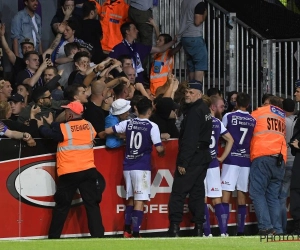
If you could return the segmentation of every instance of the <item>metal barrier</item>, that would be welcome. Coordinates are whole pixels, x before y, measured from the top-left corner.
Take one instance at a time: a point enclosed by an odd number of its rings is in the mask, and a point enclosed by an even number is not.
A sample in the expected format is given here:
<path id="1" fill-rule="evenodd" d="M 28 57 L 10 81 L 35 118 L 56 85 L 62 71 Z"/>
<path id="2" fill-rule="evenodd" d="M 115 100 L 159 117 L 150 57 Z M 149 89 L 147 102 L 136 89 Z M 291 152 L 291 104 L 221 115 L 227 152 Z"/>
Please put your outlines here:
<path id="1" fill-rule="evenodd" d="M 254 108 L 260 106 L 261 97 L 263 93 L 271 93 L 285 98 L 293 96 L 294 87 L 293 87 L 295 80 L 299 78 L 300 54 L 300 39 L 280 40 L 269 40 L 263 37 L 248 26 L 236 17 L 235 13 L 230 13 L 218 5 L 212 0 L 206 0 L 208 7 L 208 15 L 204 27 L 204 37 L 207 45 L 208 53 L 208 70 L 205 76 L 204 83 L 205 87 L 204 91 L 209 88 L 215 87 L 221 90 L 225 97 L 227 92 L 234 90 L 249 93 L 252 99 L 251 101 Z M 153 15 L 162 33 L 167 33 L 173 36 L 178 32 L 179 28 L 181 0 L 159 0 L 158 6 L 153 9 Z M 175 61 L 174 72 L 181 81 L 187 80 L 186 60 L 184 52 L 182 49 L 175 57 Z M 99 0 L 100 4 L 105 0 Z"/>

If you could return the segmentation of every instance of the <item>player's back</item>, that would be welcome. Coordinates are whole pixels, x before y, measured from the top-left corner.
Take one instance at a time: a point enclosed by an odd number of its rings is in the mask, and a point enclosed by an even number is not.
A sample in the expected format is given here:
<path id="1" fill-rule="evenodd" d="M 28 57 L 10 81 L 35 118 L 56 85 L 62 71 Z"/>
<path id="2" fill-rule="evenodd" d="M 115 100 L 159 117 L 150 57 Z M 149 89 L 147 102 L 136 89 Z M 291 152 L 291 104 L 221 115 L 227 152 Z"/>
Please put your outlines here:
<path id="1" fill-rule="evenodd" d="M 217 159 L 218 153 L 218 145 L 219 137 L 228 132 L 227 131 L 227 130 L 219 119 L 215 117 L 212 117 L 212 129 L 211 142 L 209 148 L 212 159 L 212 161 L 209 166 L 209 168 L 218 167 L 219 167 L 219 163 Z"/>
<path id="2" fill-rule="evenodd" d="M 243 166 L 250 166 L 250 145 L 253 134 L 253 132 L 256 122 L 256 120 L 246 111 L 237 110 L 237 111 L 226 114 L 223 118 L 223 122 L 228 131 L 232 136 L 234 140 L 234 143 L 230 153 L 223 163 Z"/>
<path id="3" fill-rule="evenodd" d="M 153 127 L 157 127 L 156 124 L 146 119 L 135 118 L 127 121 L 126 132 L 126 150 L 124 164 L 124 170 L 151 170 L 151 163 L 150 165 L 153 141 L 152 139 L 156 130 L 153 130 Z"/>

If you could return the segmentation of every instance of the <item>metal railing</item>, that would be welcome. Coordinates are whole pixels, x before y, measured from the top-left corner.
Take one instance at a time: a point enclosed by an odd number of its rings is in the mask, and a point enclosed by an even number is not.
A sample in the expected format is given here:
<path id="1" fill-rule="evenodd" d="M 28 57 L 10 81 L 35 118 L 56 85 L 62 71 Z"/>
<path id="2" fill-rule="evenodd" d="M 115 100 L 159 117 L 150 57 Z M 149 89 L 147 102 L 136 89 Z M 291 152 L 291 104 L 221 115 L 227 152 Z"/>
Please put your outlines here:
<path id="1" fill-rule="evenodd" d="M 212 0 L 206 0 L 208 7 L 208 15 L 204 27 L 204 37 L 207 45 L 208 53 L 208 70 L 206 73 L 204 81 L 205 90 L 212 87 L 215 87 L 221 90 L 225 97 L 227 92 L 234 90 L 249 93 L 252 99 L 252 106 L 256 107 L 260 106 L 261 96 L 265 93 L 271 93 L 285 98 L 293 95 L 295 79 L 299 79 L 300 53 L 300 39 L 281 40 L 267 39 L 256 32 L 247 25 L 237 18 L 235 13 L 230 13 L 217 4 Z M 181 0 L 159 0 L 158 6 L 153 9 L 153 15 L 162 33 L 167 33 L 174 37 L 179 30 L 180 12 L 180 8 Z M 174 71 L 181 82 L 187 80 L 186 58 L 183 49 L 175 55 L 175 62 Z M 100 4 L 105 1 L 99 0 Z"/>

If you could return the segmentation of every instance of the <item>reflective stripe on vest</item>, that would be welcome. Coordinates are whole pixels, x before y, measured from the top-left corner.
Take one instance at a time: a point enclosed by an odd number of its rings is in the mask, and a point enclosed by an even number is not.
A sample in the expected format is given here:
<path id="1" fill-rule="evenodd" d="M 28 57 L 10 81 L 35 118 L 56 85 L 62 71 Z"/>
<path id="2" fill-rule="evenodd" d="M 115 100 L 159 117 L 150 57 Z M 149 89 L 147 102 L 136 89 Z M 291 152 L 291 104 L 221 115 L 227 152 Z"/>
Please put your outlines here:
<path id="1" fill-rule="evenodd" d="M 168 76 L 169 73 L 163 73 L 161 74 L 157 74 L 149 77 L 152 79 L 155 79 Z"/>
<path id="2" fill-rule="evenodd" d="M 168 66 L 168 72 L 163 73 L 159 74 L 161 73 L 155 73 L 153 76 L 151 73 L 150 78 L 151 79 L 155 79 L 162 78 L 168 76 L 169 72 L 171 71 L 170 66 L 171 63 L 172 65 L 173 61 L 173 57 L 171 57 L 169 58 L 169 62 L 167 63 L 164 61 L 168 51 L 165 51 L 162 55 L 160 60 L 158 60 L 167 64 L 164 65 Z"/>
<path id="3" fill-rule="evenodd" d="M 91 149 L 93 148 L 93 144 L 80 145 L 76 146 L 73 145 L 73 138 L 70 125 L 69 123 L 65 123 L 66 130 L 68 137 L 68 146 L 58 146 L 57 149 L 58 152 L 73 150 L 82 150 Z M 93 141 L 93 130 L 91 126 L 90 122 L 88 122 L 90 130 L 91 141 Z"/>

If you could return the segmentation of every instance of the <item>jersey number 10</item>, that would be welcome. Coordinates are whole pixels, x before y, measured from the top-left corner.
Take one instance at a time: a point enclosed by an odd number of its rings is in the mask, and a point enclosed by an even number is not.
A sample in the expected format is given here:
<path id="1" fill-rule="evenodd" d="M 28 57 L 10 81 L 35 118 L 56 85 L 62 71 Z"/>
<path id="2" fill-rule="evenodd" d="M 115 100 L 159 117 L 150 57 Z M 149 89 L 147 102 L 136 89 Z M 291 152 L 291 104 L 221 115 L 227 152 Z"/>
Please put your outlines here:
<path id="1" fill-rule="evenodd" d="M 133 131 L 131 132 L 130 143 L 130 148 L 140 149 L 140 148 L 142 144 L 142 136 L 141 132 L 137 132 L 135 135 L 135 131 Z"/>

